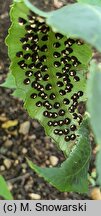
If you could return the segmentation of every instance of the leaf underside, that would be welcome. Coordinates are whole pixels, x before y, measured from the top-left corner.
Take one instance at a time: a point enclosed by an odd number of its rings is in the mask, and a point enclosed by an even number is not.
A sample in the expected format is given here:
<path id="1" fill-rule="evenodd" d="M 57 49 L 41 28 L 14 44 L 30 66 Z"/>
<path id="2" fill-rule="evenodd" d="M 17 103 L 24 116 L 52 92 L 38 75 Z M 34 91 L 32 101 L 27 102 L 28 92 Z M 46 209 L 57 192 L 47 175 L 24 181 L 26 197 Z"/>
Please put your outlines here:
<path id="1" fill-rule="evenodd" d="M 58 31 L 63 34 L 69 37 L 80 38 L 84 40 L 88 43 L 95 47 L 97 50 L 101 52 L 101 39 L 100 41 L 101 33 L 101 29 L 98 27 L 101 26 L 101 6 L 100 8 L 101 1 L 100 4 L 97 2 L 96 1 L 96 5 L 92 3 L 90 4 L 84 3 L 75 3 L 68 6 L 68 5 L 55 11 L 51 12 L 47 19 L 47 24 L 51 26 L 54 30 L 56 32 Z"/>
<path id="2" fill-rule="evenodd" d="M 87 127 L 88 127 L 88 122 L 86 119 L 82 124 L 80 130 L 79 129 L 80 138 L 76 148 L 71 152 L 69 158 L 66 159 L 61 165 L 61 167 L 57 168 L 41 168 L 32 163 L 32 161 L 28 160 L 28 163 L 31 168 L 43 177 L 50 183 L 62 192 L 65 191 L 74 191 L 82 193 L 87 192 L 88 188 L 87 172 L 89 164 L 90 154 L 91 151 L 89 143 L 89 131 Z"/>
<path id="3" fill-rule="evenodd" d="M 88 110 L 90 114 L 90 119 L 92 128 L 94 132 L 97 144 L 99 145 L 99 149 L 96 160 L 96 165 L 98 176 L 97 181 L 101 186 L 101 64 L 98 64 L 93 61 L 92 60 L 90 67 L 90 76 L 88 82 L 88 91 L 87 89 L 88 95 Z"/>
<path id="4" fill-rule="evenodd" d="M 76 0 L 80 3 L 85 3 L 94 5 L 101 6 L 101 0 Z"/>
<path id="5" fill-rule="evenodd" d="M 89 46 L 81 41 L 68 38 L 59 33 L 54 33 L 50 27 L 46 24 L 45 19 L 30 11 L 26 6 L 23 1 L 18 3 L 14 3 L 11 9 L 11 18 L 12 24 L 9 30 L 9 34 L 6 40 L 6 44 L 8 45 L 8 50 L 11 61 L 10 71 L 11 71 L 15 79 L 16 85 L 16 90 L 13 94 L 18 97 L 24 99 L 24 107 L 28 112 L 31 117 L 37 119 L 44 128 L 47 135 L 49 135 L 56 143 L 59 148 L 64 152 L 65 156 L 69 155 L 72 149 L 78 149 L 80 138 L 78 130 L 80 128 L 85 110 L 84 105 L 86 98 L 85 90 L 87 65 L 91 57 L 91 50 Z M 77 141 L 78 143 L 76 147 Z"/>
<path id="6" fill-rule="evenodd" d="M 100 149 L 97 153 L 96 162 L 97 174 L 98 174 L 97 178 L 97 182 L 101 187 L 101 146 Z"/>

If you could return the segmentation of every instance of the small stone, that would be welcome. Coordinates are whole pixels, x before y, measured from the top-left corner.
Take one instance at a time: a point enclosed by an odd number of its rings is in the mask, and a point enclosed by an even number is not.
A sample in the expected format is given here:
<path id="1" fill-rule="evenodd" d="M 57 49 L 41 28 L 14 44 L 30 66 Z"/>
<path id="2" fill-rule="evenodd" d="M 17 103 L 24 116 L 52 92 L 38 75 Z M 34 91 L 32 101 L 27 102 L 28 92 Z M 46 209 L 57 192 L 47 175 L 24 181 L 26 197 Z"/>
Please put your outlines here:
<path id="1" fill-rule="evenodd" d="M 22 163 L 21 167 L 24 169 L 27 169 L 27 164 L 26 163 Z"/>
<path id="2" fill-rule="evenodd" d="M 15 159 L 19 156 L 14 152 L 12 152 L 11 154 L 14 159 Z"/>
<path id="3" fill-rule="evenodd" d="M 98 144 L 93 150 L 93 154 L 96 155 L 100 148 L 100 146 Z"/>
<path id="4" fill-rule="evenodd" d="M 32 193 L 30 193 L 28 194 L 31 199 L 34 200 L 40 200 L 41 198 L 42 197 L 38 194 Z"/>
<path id="5" fill-rule="evenodd" d="M 34 128 L 39 128 L 39 123 L 37 121 L 33 121 L 32 124 Z"/>
<path id="6" fill-rule="evenodd" d="M 12 146 L 13 144 L 12 140 L 8 140 L 10 139 L 6 140 L 4 144 L 6 146 L 4 147 L 8 147 L 7 148 Z"/>
<path id="7" fill-rule="evenodd" d="M 95 188 L 92 189 L 90 195 L 90 197 L 94 200 L 101 200 L 101 193 L 100 188 L 95 187 Z"/>
<path id="8" fill-rule="evenodd" d="M 6 122 L 2 124 L 2 128 L 5 129 L 9 129 L 11 127 L 17 126 L 18 122 L 18 120 L 10 120 L 6 121 Z"/>
<path id="9" fill-rule="evenodd" d="M 0 167 L 0 171 L 5 171 L 5 168 L 2 164 Z"/>
<path id="10" fill-rule="evenodd" d="M 7 159 L 4 159 L 3 164 L 4 162 L 5 167 L 8 169 L 10 169 L 12 163 L 11 160 Z"/>
<path id="11" fill-rule="evenodd" d="M 49 165 L 50 163 L 50 161 L 48 160 L 46 160 L 46 165 Z"/>
<path id="12" fill-rule="evenodd" d="M 56 166 L 58 163 L 58 158 L 55 156 L 50 156 L 50 158 L 49 159 L 52 166 Z"/>
<path id="13" fill-rule="evenodd" d="M 31 190 L 32 187 L 33 186 L 28 184 L 24 186 L 25 191 L 28 192 L 30 188 Z"/>
<path id="14" fill-rule="evenodd" d="M 47 136 L 45 136 L 44 139 L 45 143 L 50 143 L 50 138 Z"/>
<path id="15" fill-rule="evenodd" d="M 28 134 L 30 129 L 30 122 L 28 121 L 26 121 L 21 124 L 20 125 L 19 133 L 20 133 L 24 135 Z"/>
<path id="16" fill-rule="evenodd" d="M 3 147 L 1 147 L 0 150 L 0 154 L 2 154 L 2 155 L 7 153 L 8 149 Z"/>
<path id="17" fill-rule="evenodd" d="M 23 148 L 22 151 L 23 154 L 26 154 L 27 153 L 27 149 L 25 148 Z"/>
<path id="18" fill-rule="evenodd" d="M 22 173 L 25 174 L 26 173 L 26 169 L 22 169 Z"/>
<path id="19" fill-rule="evenodd" d="M 10 138 L 12 136 L 17 136 L 18 134 L 17 130 L 12 130 L 14 131 L 9 131 Z"/>
<path id="20" fill-rule="evenodd" d="M 7 117 L 6 116 L 2 114 L 1 116 L 0 114 L 0 121 L 3 122 L 7 121 Z"/>
<path id="21" fill-rule="evenodd" d="M 42 142 L 40 139 L 37 139 L 37 145 L 40 145 Z"/>
<path id="22" fill-rule="evenodd" d="M 54 0 L 54 6 L 57 8 L 59 8 L 63 6 L 63 3 L 58 0 Z"/>
<path id="23" fill-rule="evenodd" d="M 19 164 L 19 160 L 15 160 L 14 165 L 15 166 L 17 166 Z"/>
<path id="24" fill-rule="evenodd" d="M 13 188 L 12 182 L 11 184 L 9 181 L 8 186 L 9 190 L 11 191 Z"/>
<path id="25" fill-rule="evenodd" d="M 22 195 L 20 194 L 19 193 L 17 197 L 19 201 L 20 200 L 22 199 Z"/>
<path id="26" fill-rule="evenodd" d="M 30 140 L 35 140 L 36 139 L 36 135 L 34 134 L 28 137 Z"/>

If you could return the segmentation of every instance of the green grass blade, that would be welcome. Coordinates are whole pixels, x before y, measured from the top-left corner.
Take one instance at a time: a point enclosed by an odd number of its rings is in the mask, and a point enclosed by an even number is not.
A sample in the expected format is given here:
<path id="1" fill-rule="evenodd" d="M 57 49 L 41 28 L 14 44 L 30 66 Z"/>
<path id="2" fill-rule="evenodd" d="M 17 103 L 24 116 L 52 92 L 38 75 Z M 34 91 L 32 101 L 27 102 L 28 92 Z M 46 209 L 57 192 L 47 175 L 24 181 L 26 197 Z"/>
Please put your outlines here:
<path id="1" fill-rule="evenodd" d="M 0 175 L 0 196 L 7 200 L 12 200 L 13 198 L 9 190 L 8 189 L 7 185 L 3 177 Z"/>

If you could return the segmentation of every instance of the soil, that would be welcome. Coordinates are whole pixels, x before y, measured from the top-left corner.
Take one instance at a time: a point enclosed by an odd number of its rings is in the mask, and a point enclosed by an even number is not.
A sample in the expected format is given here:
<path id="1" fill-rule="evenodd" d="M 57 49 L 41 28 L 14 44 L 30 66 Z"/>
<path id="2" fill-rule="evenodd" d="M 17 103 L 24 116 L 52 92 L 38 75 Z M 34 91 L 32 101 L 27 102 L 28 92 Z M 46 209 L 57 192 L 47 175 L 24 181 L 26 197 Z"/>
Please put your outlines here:
<path id="1" fill-rule="evenodd" d="M 63 154 L 59 151 L 57 149 L 54 144 L 50 139 L 50 138 L 45 136 L 44 130 L 37 121 L 30 119 L 28 115 L 24 109 L 23 110 L 22 102 L 11 95 L 12 91 L 4 88 L 0 88 L 0 125 L 1 123 L 0 132 L 0 172 L 5 178 L 8 184 L 9 188 L 13 195 L 15 199 L 19 200 L 34 199 L 44 199 L 48 200 L 51 199 L 53 200 L 58 199 L 64 200 L 73 199 L 77 200 L 90 199 L 92 198 L 88 195 L 83 195 L 76 193 L 62 193 L 47 183 L 30 169 L 27 164 L 25 158 L 26 156 L 36 163 L 41 166 L 52 166 L 50 156 L 54 156 L 58 159 L 60 164 L 64 159 Z M 9 64 L 10 64 L 7 52 L 7 48 L 4 41 L 7 34 L 8 28 L 10 25 L 9 15 L 8 14 L 11 2 L 11 0 L 3 1 L 5 0 L 0 0 L 0 83 L 3 83 L 6 77 L 9 70 Z M 74 2 L 75 1 L 59 0 L 48 0 L 50 1 L 42 0 L 35 0 L 34 4 L 40 8 L 48 11 L 53 10 L 70 2 Z M 6 127 L 4 123 L 7 125 L 8 120 L 12 120 L 15 125 Z M 90 188 L 94 186 L 91 185 Z M 92 169 L 92 167 L 89 168 Z"/>

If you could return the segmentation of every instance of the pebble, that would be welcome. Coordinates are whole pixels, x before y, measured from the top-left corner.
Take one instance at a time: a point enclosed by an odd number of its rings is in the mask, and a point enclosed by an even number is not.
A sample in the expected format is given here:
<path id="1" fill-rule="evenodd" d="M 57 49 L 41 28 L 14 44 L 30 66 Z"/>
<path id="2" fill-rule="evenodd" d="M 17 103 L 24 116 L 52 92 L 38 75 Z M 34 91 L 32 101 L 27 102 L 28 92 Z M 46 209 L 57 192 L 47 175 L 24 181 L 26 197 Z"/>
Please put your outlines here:
<path id="1" fill-rule="evenodd" d="M 25 148 L 23 148 L 22 151 L 23 154 L 26 154 L 27 153 L 27 149 Z"/>
<path id="2" fill-rule="evenodd" d="M 101 200 L 101 193 L 100 188 L 95 187 L 95 188 L 92 189 L 90 195 L 90 197 L 94 200 Z"/>
<path id="3" fill-rule="evenodd" d="M 24 169 L 28 169 L 27 168 L 28 165 L 26 163 L 22 163 L 21 167 Z"/>
<path id="4" fill-rule="evenodd" d="M 18 200 L 21 200 L 22 199 L 22 195 L 20 194 L 17 195 Z"/>
<path id="5" fill-rule="evenodd" d="M 54 7 L 59 8 L 63 6 L 63 3 L 58 0 L 54 0 Z"/>
<path id="6" fill-rule="evenodd" d="M 19 160 L 15 160 L 14 165 L 15 166 L 17 166 L 19 164 Z"/>
<path id="7" fill-rule="evenodd" d="M 9 131 L 9 135 L 10 137 L 13 136 L 17 136 L 18 134 L 17 130 L 13 130 L 15 131 Z"/>
<path id="8" fill-rule="evenodd" d="M 4 129 L 7 129 L 11 127 L 17 126 L 18 122 L 18 120 L 9 120 L 7 121 L 0 126 Z"/>
<path id="9" fill-rule="evenodd" d="M 25 174 L 26 173 L 26 169 L 22 169 L 22 173 Z"/>
<path id="10" fill-rule="evenodd" d="M 32 193 L 30 193 L 28 194 L 31 199 L 34 200 L 40 200 L 41 198 L 42 197 L 38 194 Z"/>
<path id="11" fill-rule="evenodd" d="M 8 118 L 4 115 L 0 115 L 0 120 L 1 122 L 5 122 L 7 119 Z"/>
<path id="12" fill-rule="evenodd" d="M 32 180 L 28 180 L 25 186 L 24 187 L 26 192 L 28 192 L 32 190 L 33 186 L 33 178 Z"/>
<path id="13" fill-rule="evenodd" d="M 50 158 L 49 159 L 52 166 L 56 166 L 57 165 L 59 160 L 58 159 L 56 156 L 50 156 Z"/>
<path id="14" fill-rule="evenodd" d="M 29 137 L 30 140 L 35 140 L 36 139 L 36 135 L 34 134 L 30 136 Z"/>
<path id="15" fill-rule="evenodd" d="M 28 134 L 30 129 L 30 122 L 28 121 L 26 121 L 20 124 L 19 134 L 20 133 L 24 135 Z"/>
<path id="16" fill-rule="evenodd" d="M 12 140 L 8 140 L 10 139 L 6 140 L 4 144 L 6 148 L 7 147 L 11 147 L 13 144 Z"/>
<path id="17" fill-rule="evenodd" d="M 11 160 L 7 159 L 4 159 L 3 164 L 4 162 L 4 164 L 7 169 L 11 169 L 10 168 L 12 164 Z"/>
<path id="18" fill-rule="evenodd" d="M 13 184 L 9 182 L 8 185 L 9 190 L 11 191 L 13 188 Z"/>
<path id="19" fill-rule="evenodd" d="M 93 150 L 93 154 L 96 155 L 100 148 L 99 149 L 99 145 L 97 145 Z"/>
<path id="20" fill-rule="evenodd" d="M 46 165 L 49 165 L 50 163 L 50 161 L 48 160 L 46 160 Z"/>
<path id="21" fill-rule="evenodd" d="M 5 168 L 2 164 L 0 167 L 0 171 L 5 171 Z"/>
<path id="22" fill-rule="evenodd" d="M 14 159 L 15 159 L 19 156 L 14 152 L 11 153 L 11 154 L 13 158 Z"/>
<path id="23" fill-rule="evenodd" d="M 50 145 L 50 137 L 46 136 L 44 138 L 45 143 L 49 143 Z"/>
<path id="24" fill-rule="evenodd" d="M 27 185 L 24 186 L 25 191 L 28 192 L 29 192 L 30 189 L 32 189 L 32 185 L 27 184 Z"/>
<path id="25" fill-rule="evenodd" d="M 37 139 L 37 145 L 43 144 L 41 143 L 43 142 L 39 139 Z"/>
<path id="26" fill-rule="evenodd" d="M 37 121 L 33 121 L 32 124 L 34 128 L 39 128 L 39 123 Z"/>
<path id="27" fill-rule="evenodd" d="M 7 153 L 8 149 L 3 147 L 1 147 L 0 150 L 0 154 L 2 154 L 2 155 Z"/>

